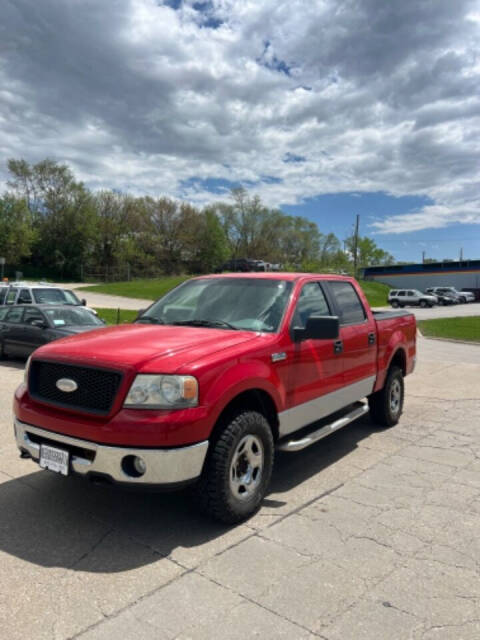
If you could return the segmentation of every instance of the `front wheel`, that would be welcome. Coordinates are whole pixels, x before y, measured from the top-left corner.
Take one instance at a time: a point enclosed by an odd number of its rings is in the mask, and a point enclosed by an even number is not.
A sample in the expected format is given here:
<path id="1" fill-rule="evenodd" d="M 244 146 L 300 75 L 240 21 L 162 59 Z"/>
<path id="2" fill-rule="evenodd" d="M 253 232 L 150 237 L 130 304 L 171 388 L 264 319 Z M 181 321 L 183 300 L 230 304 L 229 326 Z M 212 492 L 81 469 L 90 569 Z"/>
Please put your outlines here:
<path id="1" fill-rule="evenodd" d="M 420 300 L 420 307 L 425 308 L 427 306 L 427 302 L 424 300 Z"/>
<path id="2" fill-rule="evenodd" d="M 371 418 L 377 424 L 388 427 L 393 426 L 398 423 L 403 409 L 404 397 L 404 381 L 402 371 L 399 367 L 393 366 L 389 371 L 383 388 L 368 397 Z"/>
<path id="3" fill-rule="evenodd" d="M 223 428 L 216 440 L 212 442 L 203 473 L 196 487 L 196 492 L 201 508 L 215 519 L 230 524 L 237 523 L 251 516 L 259 507 L 269 485 L 273 466 L 274 452 L 273 436 L 268 422 L 263 415 L 255 411 L 243 411 L 234 416 Z"/>
<path id="4" fill-rule="evenodd" d="M 399 305 L 398 301 L 394 300 L 391 302 L 391 306 L 394 308 L 398 308 L 399 306 Z"/>

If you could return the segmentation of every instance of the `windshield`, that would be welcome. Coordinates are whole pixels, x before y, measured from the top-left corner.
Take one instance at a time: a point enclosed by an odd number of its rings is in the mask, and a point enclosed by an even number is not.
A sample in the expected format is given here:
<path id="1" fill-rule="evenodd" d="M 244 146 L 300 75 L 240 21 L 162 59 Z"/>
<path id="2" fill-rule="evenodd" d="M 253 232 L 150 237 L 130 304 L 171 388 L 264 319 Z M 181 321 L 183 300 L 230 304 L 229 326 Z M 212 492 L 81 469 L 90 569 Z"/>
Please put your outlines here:
<path id="1" fill-rule="evenodd" d="M 266 332 L 274 332 L 278 330 L 293 284 L 285 280 L 240 278 L 222 278 L 191 279 L 170 292 L 158 301 L 144 314 L 138 319 L 139 323 L 184 324 Z"/>
<path id="2" fill-rule="evenodd" d="M 63 308 L 42 309 L 45 315 L 46 315 L 49 321 L 54 327 L 71 326 L 104 326 L 101 320 L 92 313 L 82 307 L 73 309 Z"/>
<path id="3" fill-rule="evenodd" d="M 36 288 L 32 290 L 36 303 L 41 304 L 57 304 L 80 305 L 81 303 L 76 296 L 72 292 L 60 289 L 50 288 Z"/>

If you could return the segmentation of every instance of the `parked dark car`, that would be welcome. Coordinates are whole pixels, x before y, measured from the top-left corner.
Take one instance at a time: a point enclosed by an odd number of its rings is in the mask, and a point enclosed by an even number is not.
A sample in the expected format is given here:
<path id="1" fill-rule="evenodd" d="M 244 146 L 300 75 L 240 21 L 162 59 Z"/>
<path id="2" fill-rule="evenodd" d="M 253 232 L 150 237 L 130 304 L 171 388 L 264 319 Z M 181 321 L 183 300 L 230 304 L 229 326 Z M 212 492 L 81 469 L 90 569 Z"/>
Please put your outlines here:
<path id="1" fill-rule="evenodd" d="M 0 308 L 0 359 L 7 356 L 26 357 L 42 345 L 60 338 L 102 327 L 104 326 L 104 322 L 85 308 L 79 307 L 45 304 L 41 305 L 15 305 Z"/>
<path id="2" fill-rule="evenodd" d="M 259 272 L 266 271 L 266 264 L 263 260 L 258 260 L 242 258 L 235 258 L 237 259 L 232 259 L 226 262 L 220 267 L 219 272 L 225 271 L 240 272 Z"/>
<path id="3" fill-rule="evenodd" d="M 427 293 L 436 297 L 439 305 L 445 306 L 458 304 L 458 300 L 454 295 L 447 293 L 443 293 L 437 292 L 433 293 L 427 289 L 425 293 Z"/>

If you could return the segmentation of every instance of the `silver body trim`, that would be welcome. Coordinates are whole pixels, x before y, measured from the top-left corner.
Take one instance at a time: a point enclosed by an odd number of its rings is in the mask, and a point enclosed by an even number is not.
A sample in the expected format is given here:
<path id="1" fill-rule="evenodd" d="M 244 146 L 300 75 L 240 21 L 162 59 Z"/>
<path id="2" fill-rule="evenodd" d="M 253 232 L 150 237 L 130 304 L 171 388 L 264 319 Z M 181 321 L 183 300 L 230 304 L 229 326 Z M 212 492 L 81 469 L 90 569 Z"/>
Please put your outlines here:
<path id="1" fill-rule="evenodd" d="M 183 482 L 194 479 L 200 476 L 209 444 L 207 440 L 190 446 L 168 449 L 141 449 L 103 445 L 52 432 L 15 420 L 15 432 L 18 449 L 28 452 L 37 463 L 40 455 L 40 445 L 30 439 L 29 434 L 57 443 L 61 449 L 61 444 L 77 447 L 88 451 L 92 459 L 71 454 L 70 459 L 71 468 L 73 472 L 83 475 L 90 473 L 106 474 L 118 483 L 165 485 Z M 125 456 L 139 456 L 146 462 L 146 473 L 140 477 L 133 477 L 123 471 L 122 466 L 122 461 Z"/>
<path id="2" fill-rule="evenodd" d="M 323 426 L 319 429 L 311 433 L 299 440 L 292 440 L 278 444 L 277 449 L 287 452 L 292 452 L 301 450 L 311 445 L 345 426 L 364 415 L 370 410 L 367 404 L 361 404 L 347 414 L 329 424 Z"/>
<path id="3" fill-rule="evenodd" d="M 318 397 L 308 402 L 301 404 L 279 413 L 279 433 L 280 437 L 287 435 L 316 421 L 334 413 L 372 393 L 375 384 L 376 376 L 371 376 L 353 384 L 342 388 L 338 390 Z"/>

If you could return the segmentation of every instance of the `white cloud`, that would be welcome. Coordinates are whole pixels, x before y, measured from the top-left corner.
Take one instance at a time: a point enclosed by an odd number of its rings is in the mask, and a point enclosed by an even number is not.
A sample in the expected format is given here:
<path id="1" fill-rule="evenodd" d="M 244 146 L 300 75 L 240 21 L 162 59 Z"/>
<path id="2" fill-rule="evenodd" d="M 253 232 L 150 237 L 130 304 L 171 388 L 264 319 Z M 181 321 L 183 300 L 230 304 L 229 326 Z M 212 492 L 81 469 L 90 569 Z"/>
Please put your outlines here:
<path id="1" fill-rule="evenodd" d="M 411 214 L 388 216 L 371 224 L 377 233 L 394 233 L 480 221 L 478 166 L 480 146 L 479 56 L 480 26 L 476 0 L 405 1 L 392 3 L 381 0 L 289 0 L 185 2 L 181 3 L 146 0 L 114 0 L 104 3 L 93 0 L 41 0 L 4 0 L 0 30 L 0 149 L 1 157 L 23 157 L 33 162 L 48 156 L 70 164 L 78 176 L 93 188 L 110 187 L 144 193 L 186 197 L 200 204 L 219 198 L 205 187 L 207 178 L 251 185 L 269 204 L 293 204 L 322 193 L 384 191 L 397 195 L 415 194 L 427 196 L 435 203 Z M 287 155 L 305 158 L 300 162 L 284 162 Z"/>

